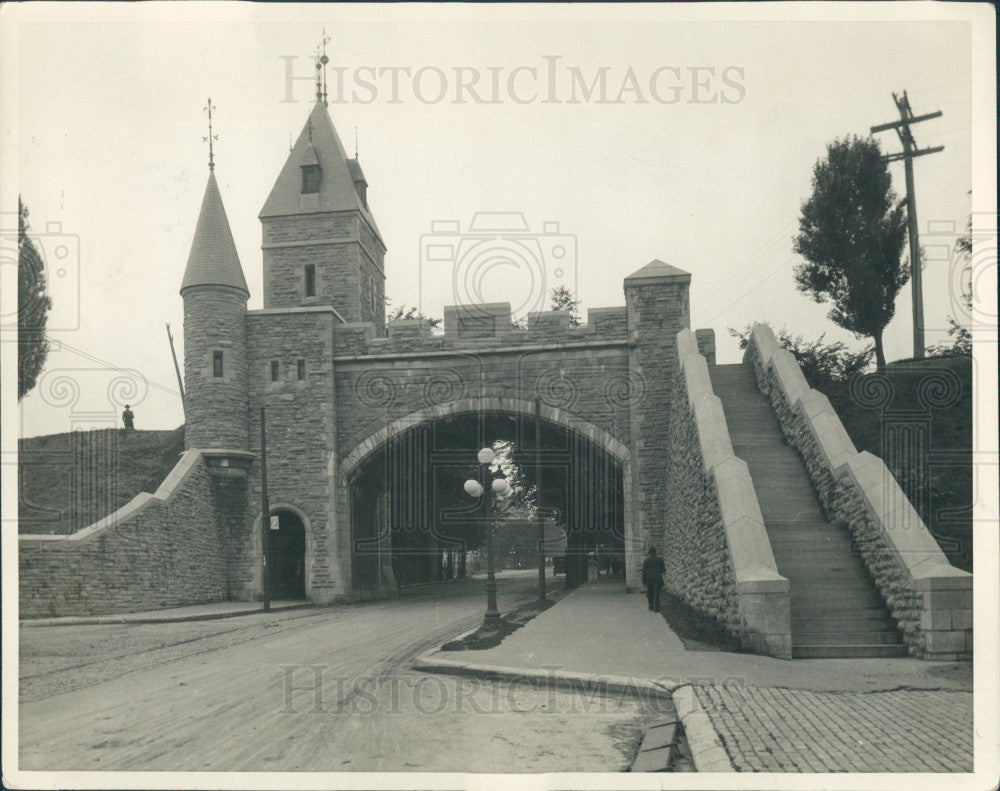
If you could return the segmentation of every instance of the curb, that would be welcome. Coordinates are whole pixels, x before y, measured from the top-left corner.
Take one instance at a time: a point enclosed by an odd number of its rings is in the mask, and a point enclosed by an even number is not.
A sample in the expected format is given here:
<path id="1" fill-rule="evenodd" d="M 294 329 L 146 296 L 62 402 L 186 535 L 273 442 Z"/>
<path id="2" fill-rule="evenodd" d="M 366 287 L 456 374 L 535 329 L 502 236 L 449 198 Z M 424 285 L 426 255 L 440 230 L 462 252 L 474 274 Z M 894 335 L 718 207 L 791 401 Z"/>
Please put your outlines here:
<path id="1" fill-rule="evenodd" d="M 107 625 L 172 623 L 215 620 L 263 613 L 262 608 L 223 612 L 161 617 L 131 617 L 127 614 L 98 616 L 68 616 L 55 619 L 32 619 L 19 621 L 19 626 L 26 628 L 90 625 Z M 278 607 L 272 607 L 268 614 L 274 614 L 292 610 L 311 608 L 317 606 L 309 602 Z"/>
<path id="2" fill-rule="evenodd" d="M 533 669 L 473 663 L 431 657 L 441 650 L 442 643 L 423 652 L 413 661 L 412 668 L 419 671 L 496 680 L 524 681 L 536 684 L 545 684 L 587 692 L 623 692 L 633 694 L 646 694 L 658 699 L 671 700 L 671 687 L 651 681 L 622 676 L 600 675 L 550 669 Z M 460 640 L 466 636 L 475 633 L 481 627 L 477 626 L 445 642 Z M 505 617 L 521 605 L 517 605 L 501 616 Z M 568 589 L 559 599 L 572 593 L 572 589 Z"/>
<path id="3" fill-rule="evenodd" d="M 674 690 L 672 695 L 677 714 L 683 726 L 694 765 L 697 772 L 731 772 L 735 771 L 727 754 L 705 711 L 701 707 L 693 687 L 688 684 Z"/>
<path id="4" fill-rule="evenodd" d="M 622 676 L 589 674 L 576 672 L 551 670 L 539 670 L 496 665 L 473 664 L 429 658 L 428 654 L 435 653 L 437 649 L 432 649 L 414 660 L 413 668 L 420 671 L 496 680 L 522 681 L 542 685 L 549 685 L 587 692 L 613 692 L 646 695 L 658 699 L 672 701 L 671 692 L 668 688 L 650 681 Z"/>

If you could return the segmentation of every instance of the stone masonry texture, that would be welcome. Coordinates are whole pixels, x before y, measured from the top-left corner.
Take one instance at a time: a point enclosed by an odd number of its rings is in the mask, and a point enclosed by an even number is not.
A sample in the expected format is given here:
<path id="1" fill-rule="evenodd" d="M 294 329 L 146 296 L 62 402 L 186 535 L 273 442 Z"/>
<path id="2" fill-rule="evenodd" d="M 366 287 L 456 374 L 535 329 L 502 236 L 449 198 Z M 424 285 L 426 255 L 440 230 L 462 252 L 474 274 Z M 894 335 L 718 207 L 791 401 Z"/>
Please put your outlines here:
<path id="1" fill-rule="evenodd" d="M 697 610 L 711 617 L 736 636 L 741 636 L 742 628 L 736 585 L 714 483 L 705 470 L 694 418 L 688 403 L 684 376 L 678 376 L 674 379 L 669 424 L 670 436 L 667 490 L 667 508 L 670 515 L 669 523 L 663 537 L 663 555 L 667 568 L 665 579 L 667 588 Z"/>
<path id="2" fill-rule="evenodd" d="M 631 550 L 627 579 L 629 586 L 637 585 L 644 545 L 662 545 L 669 522 L 669 471 L 672 463 L 669 421 L 672 382 L 681 375 L 675 338 L 678 332 L 689 327 L 689 281 L 648 282 L 632 285 L 626 282 L 625 288 L 630 338 L 636 343 L 630 357 L 630 376 L 642 385 L 643 398 L 635 400 L 631 407 L 634 465 L 636 478 L 634 516 L 638 524 L 633 536 L 636 545 L 625 549 Z"/>
<path id="3" fill-rule="evenodd" d="M 22 618 L 104 614 L 146 610 L 225 600 L 227 596 L 226 536 L 204 463 L 200 458 L 166 501 L 154 500 L 137 513 L 83 540 L 36 541 L 22 539 L 19 544 L 20 614 Z"/>
<path id="4" fill-rule="evenodd" d="M 243 449 L 247 447 L 247 429 L 248 415 L 246 338 L 245 327 L 246 297 L 235 289 L 216 286 L 198 286 L 187 289 L 184 295 L 185 447 L 201 449 L 214 448 Z M 219 351 L 223 356 L 223 376 L 215 377 L 213 367 L 213 353 Z"/>
<path id="5" fill-rule="evenodd" d="M 804 419 L 789 403 L 773 366 L 764 366 L 755 344 L 750 343 L 745 358 L 752 362 L 761 391 L 770 397 L 784 435 L 802 456 L 823 508 L 830 520 L 849 529 L 853 538 L 853 542 L 897 623 L 912 656 L 924 657 L 931 651 L 921 617 L 925 609 L 925 593 L 913 589 L 906 569 L 899 563 L 888 543 L 882 526 L 870 515 L 855 484 L 846 473 L 838 474 L 828 466 L 813 433 Z M 962 636 L 960 643 L 943 650 L 933 651 L 936 659 L 967 659 L 971 654 L 971 591 L 957 593 L 968 598 L 968 608 L 959 602 L 953 609 L 969 615 L 968 634 Z M 951 615 L 942 632 L 966 631 L 965 627 L 952 629 Z"/>
<path id="6" fill-rule="evenodd" d="M 358 213 L 347 212 L 265 218 L 263 226 L 264 309 L 330 305 L 347 321 L 364 321 L 385 322 L 384 248 Z M 315 296 L 306 297 L 304 275 L 305 265 L 314 264 L 316 273 Z M 376 292 L 372 309 L 371 284 Z"/>

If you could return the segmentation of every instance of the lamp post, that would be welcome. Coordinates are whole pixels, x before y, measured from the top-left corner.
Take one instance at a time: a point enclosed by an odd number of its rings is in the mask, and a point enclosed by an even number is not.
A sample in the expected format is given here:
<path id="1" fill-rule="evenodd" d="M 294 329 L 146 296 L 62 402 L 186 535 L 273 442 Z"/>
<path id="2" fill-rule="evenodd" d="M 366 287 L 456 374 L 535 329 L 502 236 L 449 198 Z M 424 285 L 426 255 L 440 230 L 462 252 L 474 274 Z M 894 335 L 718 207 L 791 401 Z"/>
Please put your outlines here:
<path id="1" fill-rule="evenodd" d="M 486 488 L 478 479 L 470 478 L 464 484 L 464 490 L 469 496 L 477 499 L 486 494 L 486 511 L 489 517 L 489 528 L 487 536 L 487 605 L 483 625 L 487 630 L 497 630 L 500 624 L 500 615 L 497 605 L 497 591 L 494 561 L 494 525 L 492 517 L 492 495 L 505 498 L 511 494 L 510 486 L 504 477 L 496 477 Z M 481 470 L 479 476 L 484 482 L 488 477 L 490 464 L 496 459 L 492 448 L 484 447 L 476 455 Z"/>

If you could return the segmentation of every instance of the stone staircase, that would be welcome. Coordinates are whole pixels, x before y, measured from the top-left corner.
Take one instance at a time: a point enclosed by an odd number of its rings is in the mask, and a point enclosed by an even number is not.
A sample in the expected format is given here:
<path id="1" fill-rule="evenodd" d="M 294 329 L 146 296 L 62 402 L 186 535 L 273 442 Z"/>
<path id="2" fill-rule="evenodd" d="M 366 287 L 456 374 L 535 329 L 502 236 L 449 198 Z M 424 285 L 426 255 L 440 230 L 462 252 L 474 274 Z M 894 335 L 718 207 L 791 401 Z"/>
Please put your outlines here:
<path id="1" fill-rule="evenodd" d="M 712 385 L 723 406 L 735 455 L 747 462 L 779 573 L 790 580 L 792 658 L 847 657 L 905 657 L 908 653 L 899 631 L 860 557 L 852 549 L 849 532 L 825 519 L 803 461 L 795 449 L 786 444 L 769 400 L 758 390 L 752 367 L 740 364 L 708 366 Z"/>

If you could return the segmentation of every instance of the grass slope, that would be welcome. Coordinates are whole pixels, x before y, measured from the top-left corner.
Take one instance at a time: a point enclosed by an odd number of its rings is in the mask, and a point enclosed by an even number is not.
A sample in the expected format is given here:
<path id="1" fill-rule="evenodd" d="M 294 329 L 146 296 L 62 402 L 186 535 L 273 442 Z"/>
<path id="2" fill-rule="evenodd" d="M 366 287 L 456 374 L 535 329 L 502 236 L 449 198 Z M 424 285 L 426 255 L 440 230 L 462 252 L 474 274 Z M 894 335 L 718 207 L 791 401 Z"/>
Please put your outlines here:
<path id="1" fill-rule="evenodd" d="M 177 461 L 184 447 L 184 430 L 182 426 L 172 431 L 131 431 L 109 429 L 58 434 L 19 440 L 19 533 L 68 534 L 84 528 L 126 504 L 140 492 L 155 492 Z"/>
<path id="2" fill-rule="evenodd" d="M 928 526 L 952 564 L 970 572 L 972 568 L 972 536 L 973 468 L 972 447 L 973 360 L 969 357 L 959 356 L 898 361 L 890 364 L 883 373 L 872 373 L 829 389 L 827 394 L 859 451 L 866 450 L 882 458 Z"/>

